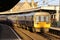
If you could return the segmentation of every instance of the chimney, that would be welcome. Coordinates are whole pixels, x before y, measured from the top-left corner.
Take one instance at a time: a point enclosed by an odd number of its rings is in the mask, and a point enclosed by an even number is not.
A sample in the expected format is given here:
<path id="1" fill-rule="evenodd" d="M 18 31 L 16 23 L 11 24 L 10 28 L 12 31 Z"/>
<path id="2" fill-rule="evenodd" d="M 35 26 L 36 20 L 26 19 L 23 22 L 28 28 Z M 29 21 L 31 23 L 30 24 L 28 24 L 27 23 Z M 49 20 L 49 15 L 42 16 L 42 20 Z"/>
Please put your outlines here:
<path id="1" fill-rule="evenodd" d="M 31 0 L 31 4 L 34 9 L 34 0 Z"/>

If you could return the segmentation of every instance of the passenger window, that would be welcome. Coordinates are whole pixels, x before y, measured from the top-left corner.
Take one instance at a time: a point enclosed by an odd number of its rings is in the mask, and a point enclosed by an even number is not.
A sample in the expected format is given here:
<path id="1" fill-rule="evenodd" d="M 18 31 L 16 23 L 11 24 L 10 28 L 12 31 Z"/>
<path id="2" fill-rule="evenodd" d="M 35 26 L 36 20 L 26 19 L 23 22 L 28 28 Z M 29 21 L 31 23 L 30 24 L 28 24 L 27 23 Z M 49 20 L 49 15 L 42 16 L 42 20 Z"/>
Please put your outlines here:
<path id="1" fill-rule="evenodd" d="M 46 21 L 49 21 L 49 17 L 47 15 L 46 17 Z"/>
<path id="2" fill-rule="evenodd" d="M 59 16 L 59 22 L 60 20 L 60 14 Z"/>
<path id="3" fill-rule="evenodd" d="M 39 22 L 39 16 L 36 16 L 36 22 Z"/>

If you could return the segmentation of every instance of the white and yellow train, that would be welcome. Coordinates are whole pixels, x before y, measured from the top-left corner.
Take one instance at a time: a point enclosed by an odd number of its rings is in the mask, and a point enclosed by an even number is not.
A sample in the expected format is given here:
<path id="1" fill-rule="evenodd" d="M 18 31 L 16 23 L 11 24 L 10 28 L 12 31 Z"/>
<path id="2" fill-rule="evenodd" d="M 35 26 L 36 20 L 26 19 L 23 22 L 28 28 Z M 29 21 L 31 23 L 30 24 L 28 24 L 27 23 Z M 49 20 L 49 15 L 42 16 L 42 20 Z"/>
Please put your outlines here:
<path id="1" fill-rule="evenodd" d="M 29 14 L 25 13 L 27 14 L 22 14 L 18 15 L 17 20 L 19 21 L 17 21 L 20 26 L 21 27 L 25 29 L 29 30 L 33 32 L 48 32 L 51 25 L 51 20 L 50 19 L 51 17 L 49 13 L 47 12 L 38 12 L 34 13 L 27 13 Z"/>
<path id="2" fill-rule="evenodd" d="M 24 28 L 33 32 L 42 32 L 40 31 L 44 32 L 48 32 L 51 25 L 51 20 L 50 19 L 51 17 L 49 13 L 47 12 L 37 12 L 35 13 L 23 14 L 19 15 L 19 21 L 20 27 Z"/>

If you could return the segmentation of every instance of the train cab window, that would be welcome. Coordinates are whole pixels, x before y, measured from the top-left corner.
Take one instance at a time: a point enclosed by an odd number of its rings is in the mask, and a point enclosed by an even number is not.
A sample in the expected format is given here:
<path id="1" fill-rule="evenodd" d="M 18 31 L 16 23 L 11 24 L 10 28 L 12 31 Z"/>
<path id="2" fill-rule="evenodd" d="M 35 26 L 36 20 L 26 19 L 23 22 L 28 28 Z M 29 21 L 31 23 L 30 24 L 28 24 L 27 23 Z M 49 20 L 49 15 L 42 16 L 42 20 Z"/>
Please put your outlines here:
<path id="1" fill-rule="evenodd" d="M 41 22 L 47 21 L 48 23 L 49 19 L 49 16 L 36 16 L 36 22 L 40 22 L 43 21 Z"/>
<path id="2" fill-rule="evenodd" d="M 41 16 L 41 21 L 44 21 L 44 16 Z"/>
<path id="3" fill-rule="evenodd" d="M 36 22 L 44 21 L 44 16 L 36 16 Z"/>

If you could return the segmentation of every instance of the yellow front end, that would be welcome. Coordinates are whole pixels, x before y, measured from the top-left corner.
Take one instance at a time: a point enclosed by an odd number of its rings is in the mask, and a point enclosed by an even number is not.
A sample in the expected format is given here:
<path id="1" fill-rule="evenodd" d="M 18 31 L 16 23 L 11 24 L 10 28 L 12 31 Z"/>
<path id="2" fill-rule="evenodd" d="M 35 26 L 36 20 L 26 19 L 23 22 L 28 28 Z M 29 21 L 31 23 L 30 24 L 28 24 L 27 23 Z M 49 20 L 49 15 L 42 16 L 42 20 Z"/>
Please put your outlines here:
<path id="1" fill-rule="evenodd" d="M 34 28 L 39 28 L 37 29 L 44 28 L 50 28 L 51 23 L 43 22 L 37 22 L 39 23 L 34 23 Z"/>

